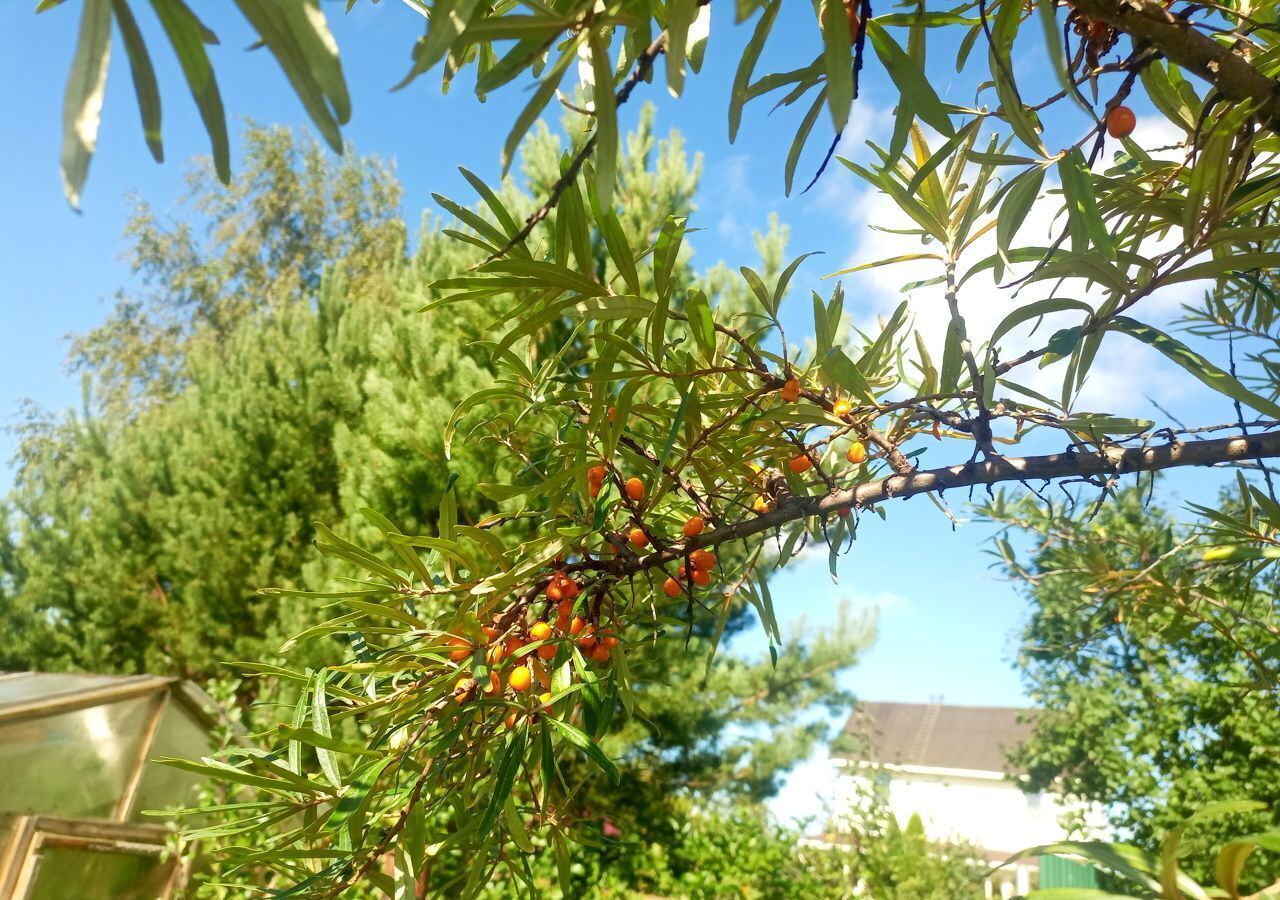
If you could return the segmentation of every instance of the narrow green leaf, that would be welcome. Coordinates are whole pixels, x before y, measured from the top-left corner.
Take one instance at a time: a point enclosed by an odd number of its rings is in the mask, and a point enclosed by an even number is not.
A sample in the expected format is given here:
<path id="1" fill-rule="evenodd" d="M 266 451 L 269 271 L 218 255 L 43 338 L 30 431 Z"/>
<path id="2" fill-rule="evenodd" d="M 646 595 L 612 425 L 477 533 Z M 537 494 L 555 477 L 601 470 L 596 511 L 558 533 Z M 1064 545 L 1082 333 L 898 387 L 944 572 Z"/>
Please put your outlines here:
<path id="1" fill-rule="evenodd" d="M 613 68 L 609 54 L 609 42 L 600 30 L 591 30 L 589 37 L 589 43 L 593 76 L 593 89 L 592 94 L 595 116 L 596 147 L 593 159 L 595 168 L 595 187 L 600 208 L 611 208 L 617 165 L 619 134 L 613 78 Z"/>
<path id="2" fill-rule="evenodd" d="M 63 128 L 61 159 L 61 172 L 65 196 L 72 207 L 78 209 L 82 189 L 87 176 L 90 158 L 95 150 L 110 56 L 111 0 L 85 0 L 82 11 L 77 42 L 65 91 L 62 122 Z"/>
<path id="3" fill-rule="evenodd" d="M 709 365 L 714 365 L 716 354 L 716 339 L 712 314 L 705 293 L 696 289 L 690 291 L 685 303 L 684 309 L 690 331 L 705 362 Z"/>
<path id="4" fill-rule="evenodd" d="M 502 174 L 506 175 L 516 157 L 516 152 L 526 134 L 556 94 L 556 90 L 570 64 L 577 58 L 577 40 L 573 45 L 564 49 L 553 67 L 538 83 L 538 87 L 520 112 L 507 135 L 507 139 L 502 146 Z"/>
<path id="5" fill-rule="evenodd" d="M 786 294 L 790 281 L 801 264 L 810 256 L 818 255 L 823 251 L 811 251 L 801 255 L 788 264 L 780 275 L 772 294 L 771 311 L 776 315 Z"/>
<path id="6" fill-rule="evenodd" d="M 204 29 L 197 18 L 182 0 L 150 0 L 176 54 L 210 140 L 215 171 L 222 182 L 227 183 L 230 179 L 229 143 L 224 109 L 214 73 L 205 48 Z"/>
<path id="7" fill-rule="evenodd" d="M 495 824 L 505 805 L 511 798 L 512 787 L 523 763 L 528 741 L 528 723 L 521 722 L 509 735 L 501 758 L 496 768 L 493 783 L 489 789 L 489 799 L 477 830 L 479 835 L 483 836 L 488 834 Z"/>
<path id="8" fill-rule="evenodd" d="M 736 139 L 740 124 L 743 107 L 750 97 L 749 89 L 755 66 L 781 6 L 781 0 L 774 0 L 765 5 L 763 13 L 757 23 L 750 39 L 744 49 L 736 71 L 729 106 L 729 140 L 732 144 Z"/>
<path id="9" fill-rule="evenodd" d="M 1123 316 L 1117 316 L 1108 323 L 1108 329 L 1125 333 L 1153 347 L 1215 391 L 1240 402 L 1274 419 L 1280 419 L 1280 406 L 1248 390 L 1241 382 L 1193 351 L 1183 343 L 1151 326 Z"/>
<path id="10" fill-rule="evenodd" d="M 991 348 L 995 349 L 1000 339 L 1016 327 L 1024 322 L 1057 312 L 1076 310 L 1091 316 L 1093 310 L 1086 302 L 1063 298 L 1048 298 L 1027 304 L 1011 313 L 1002 320 L 993 331 L 988 343 Z"/>
<path id="11" fill-rule="evenodd" d="M 673 97 L 678 97 L 683 93 L 689 32 L 698 14 L 698 0 L 669 0 L 666 7 L 667 21 L 666 31 L 667 35 L 665 61 L 668 89 Z"/>
<path id="12" fill-rule="evenodd" d="M 156 76 L 147 48 L 127 0 L 112 0 L 112 6 L 128 57 L 146 142 L 153 157 L 157 162 L 163 162 L 163 149 L 161 133 L 161 104 Z"/>
<path id="13" fill-rule="evenodd" d="M 350 119 L 350 103 L 335 43 L 319 5 L 306 0 L 236 0 L 237 5 L 279 64 L 315 126 L 335 152 L 342 153 L 342 140 L 339 126 Z"/>
<path id="14" fill-rule="evenodd" d="M 1038 197 L 1043 182 L 1045 169 L 1035 166 L 1015 178 L 1000 207 L 996 230 L 996 238 L 998 251 L 1002 258 L 1007 260 L 1011 244 L 1018 231 Z M 996 279 L 1000 279 L 1001 275 L 997 272 Z"/>
<path id="15" fill-rule="evenodd" d="M 822 372 L 845 393 L 870 403 L 875 404 L 875 396 L 863 375 L 840 347 L 834 347 L 824 357 L 821 364 Z"/>
<path id="16" fill-rule="evenodd" d="M 535 853 L 535 847 L 530 838 L 512 796 L 508 794 L 504 806 L 504 820 L 509 834 L 514 844 L 524 853 Z"/>
<path id="17" fill-rule="evenodd" d="M 1059 160 L 1057 167 L 1065 198 L 1073 252 L 1084 253 L 1092 246 L 1109 262 L 1117 258 L 1113 240 L 1099 212 L 1092 177 L 1088 171 L 1085 159 L 1079 148 L 1074 148 Z"/>
<path id="18" fill-rule="evenodd" d="M 569 743 L 581 750 L 599 767 L 606 773 L 615 784 L 619 783 L 619 773 L 615 765 L 585 733 L 573 726 L 556 718 L 552 717 L 547 720 Z"/>
<path id="19" fill-rule="evenodd" d="M 823 38 L 823 61 L 827 84 L 827 99 L 836 133 L 841 132 L 847 122 L 853 100 L 853 87 L 851 41 L 848 15 L 843 0 L 820 0 L 818 7 L 819 22 Z"/>
<path id="20" fill-rule="evenodd" d="M 322 669 L 316 674 L 312 694 L 312 720 L 316 731 L 325 739 L 332 740 L 332 732 L 329 720 L 326 687 L 326 671 Z M 343 784 L 336 757 L 328 747 L 315 745 L 316 753 L 322 770 L 329 782 L 336 788 L 341 788 Z"/>
<path id="21" fill-rule="evenodd" d="M 865 23 L 866 33 L 877 55 L 907 103 L 923 121 L 948 138 L 954 134 L 954 129 L 942 102 L 918 64 L 899 46 L 877 20 L 873 19 Z"/>

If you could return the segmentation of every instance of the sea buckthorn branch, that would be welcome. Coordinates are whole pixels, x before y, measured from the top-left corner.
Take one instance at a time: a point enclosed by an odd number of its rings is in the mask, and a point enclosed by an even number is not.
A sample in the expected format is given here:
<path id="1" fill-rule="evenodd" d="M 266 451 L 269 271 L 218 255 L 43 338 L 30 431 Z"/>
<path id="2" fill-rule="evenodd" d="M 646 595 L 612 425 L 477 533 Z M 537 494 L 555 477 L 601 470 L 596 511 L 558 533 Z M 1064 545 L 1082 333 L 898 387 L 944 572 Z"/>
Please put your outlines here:
<path id="1" fill-rule="evenodd" d="M 1237 103 L 1248 102 L 1256 104 L 1258 115 L 1274 132 L 1280 111 L 1280 82 L 1263 74 L 1232 46 L 1219 42 L 1197 30 L 1190 22 L 1172 13 L 1165 5 L 1149 0 L 1067 0 L 1069 6 L 1083 15 L 1102 21 L 1127 34 L 1136 41 L 1148 43 L 1171 61 L 1212 83 L 1224 99 Z"/>
<path id="2" fill-rule="evenodd" d="M 892 499 L 904 499 L 921 494 L 1007 482 L 1051 481 L 1087 476 L 1125 474 L 1190 466 L 1209 466 L 1260 458 L 1280 458 L 1280 430 L 1257 435 L 1244 435 L 1194 442 L 1172 441 L 1166 445 L 1130 448 L 1108 445 L 1091 452 L 1070 451 L 1033 457 L 995 456 L 987 460 L 901 474 L 827 494 L 783 497 L 772 511 L 750 519 L 710 531 L 637 558 L 590 561 L 581 567 L 603 569 L 621 580 L 643 570 L 666 566 L 695 550 L 735 541 L 799 520 L 833 514 L 844 508 L 864 509 Z"/>
<path id="3" fill-rule="evenodd" d="M 969 372 L 975 402 L 978 411 L 973 423 L 972 433 L 975 445 L 975 456 L 979 451 L 988 459 L 995 455 L 990 426 L 990 414 L 986 406 L 983 373 L 977 362 L 964 320 L 959 308 L 958 286 L 955 271 L 956 265 L 954 257 L 949 257 L 945 263 L 946 290 L 944 295 L 950 315 L 950 327 L 954 330 L 965 365 Z"/>
<path id="4" fill-rule="evenodd" d="M 666 478 L 692 501 L 699 514 L 713 522 L 718 520 L 714 511 L 692 482 L 682 477 L 677 469 L 664 463 L 660 468 Z M 619 438 L 619 443 L 654 466 L 658 466 L 659 460 L 657 456 L 633 438 L 624 433 Z M 585 418 L 591 412 L 580 402 L 574 400 L 574 405 L 580 415 Z M 619 489 L 625 491 L 623 483 L 617 482 Z"/>
<path id="5" fill-rule="evenodd" d="M 397 818 L 385 831 L 381 839 L 372 847 L 365 851 L 363 859 L 350 877 L 334 884 L 326 893 L 326 897 L 336 897 L 349 888 L 361 882 L 373 867 L 390 849 L 407 824 L 414 808 L 420 801 L 421 795 L 432 772 L 432 759 L 423 761 L 419 775 L 415 778 L 408 797 Z M 422 721 L 416 731 L 407 742 L 398 764 L 402 765 L 407 761 L 422 739 L 436 722 L 438 714 L 447 707 L 454 698 L 447 694 L 431 704 L 424 712 Z"/>
<path id="6" fill-rule="evenodd" d="M 500 259 L 530 236 L 539 223 L 545 219 L 555 208 L 566 190 L 575 183 L 584 165 L 594 152 L 597 144 L 598 132 L 594 132 L 574 155 L 560 176 L 549 189 L 547 198 L 526 220 L 520 229 L 501 247 L 472 268 Z M 647 78 L 657 57 L 665 51 L 668 34 L 664 31 L 637 57 L 630 73 L 627 78 L 615 93 L 615 105 L 620 106 L 626 103 L 637 85 Z M 710 0 L 704 0 L 699 5 L 705 5 Z"/>

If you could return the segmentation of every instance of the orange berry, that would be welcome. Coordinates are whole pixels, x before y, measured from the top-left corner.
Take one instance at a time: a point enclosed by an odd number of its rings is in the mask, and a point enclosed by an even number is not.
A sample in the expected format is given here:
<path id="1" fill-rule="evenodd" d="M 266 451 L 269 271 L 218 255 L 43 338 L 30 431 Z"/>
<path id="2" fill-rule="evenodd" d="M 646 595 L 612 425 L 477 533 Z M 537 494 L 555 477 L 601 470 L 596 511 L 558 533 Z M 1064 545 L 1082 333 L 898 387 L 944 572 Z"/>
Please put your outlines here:
<path id="1" fill-rule="evenodd" d="M 571 601 L 577 597 L 580 592 L 580 587 L 577 582 L 572 579 L 566 578 L 561 583 L 561 589 L 565 600 Z"/>
<path id="2" fill-rule="evenodd" d="M 498 636 L 499 632 L 497 628 L 492 626 L 485 626 L 481 629 L 484 635 L 487 643 L 488 643 Z"/>
<path id="3" fill-rule="evenodd" d="M 599 484 L 603 482 L 607 474 L 607 468 L 603 465 L 597 465 L 590 468 L 587 473 L 589 480 Z"/>
<path id="4" fill-rule="evenodd" d="M 687 574 L 687 570 L 686 565 L 682 563 L 678 568 L 676 577 L 680 579 L 684 579 Z"/>
<path id="5" fill-rule="evenodd" d="M 570 633 L 576 636 L 582 632 L 587 623 L 580 617 L 574 617 L 570 624 Z"/>
<path id="6" fill-rule="evenodd" d="M 1128 106 L 1117 106 L 1108 113 L 1106 120 L 1107 133 L 1114 138 L 1121 138 L 1129 136 L 1134 130 L 1136 126 L 1136 115 Z"/>
<path id="7" fill-rule="evenodd" d="M 616 411 L 615 407 L 610 406 L 608 410 L 608 418 L 611 424 L 615 421 L 615 415 Z"/>
<path id="8" fill-rule="evenodd" d="M 844 4 L 849 23 L 850 35 L 851 44 L 856 44 L 860 22 L 857 12 L 857 6 L 854 0 L 844 0 Z"/>
<path id="9" fill-rule="evenodd" d="M 618 637 L 612 634 L 603 634 L 600 639 L 600 643 L 607 649 L 612 649 L 618 645 L 619 641 Z"/>
<path id="10" fill-rule="evenodd" d="M 544 692 L 539 695 L 538 699 L 540 704 L 544 706 L 548 705 L 552 702 L 553 696 L 550 692 Z"/>
<path id="11" fill-rule="evenodd" d="M 551 637 L 552 633 L 550 625 L 544 621 L 537 621 L 529 629 L 530 638 L 534 641 L 541 641 L 546 640 Z"/>
<path id="12" fill-rule="evenodd" d="M 793 378 L 786 381 L 780 391 L 780 395 L 783 400 L 787 402 L 795 402 L 799 398 L 801 387 L 799 380 Z"/>
<path id="13" fill-rule="evenodd" d="M 610 657 L 610 652 L 605 646 L 597 646 L 590 652 L 590 658 L 595 661 L 600 663 L 607 662 Z"/>
<path id="14" fill-rule="evenodd" d="M 852 404 L 846 399 L 838 399 L 833 406 L 833 413 L 838 417 L 842 417 L 846 416 L 851 412 Z"/>
<path id="15" fill-rule="evenodd" d="M 593 627 L 588 624 L 580 634 L 578 639 L 579 645 L 588 650 L 595 646 L 597 642 Z"/>
<path id="16" fill-rule="evenodd" d="M 564 595 L 561 586 L 554 578 L 545 590 L 545 596 L 550 600 L 554 602 L 562 600 Z"/>
<path id="17" fill-rule="evenodd" d="M 501 691 L 501 683 L 500 678 L 497 672 L 491 670 L 489 674 L 489 683 L 485 690 L 485 694 L 492 696 L 499 694 Z"/>
<path id="18" fill-rule="evenodd" d="M 514 729 L 518 719 L 518 711 L 513 710 L 506 716 L 505 722 L 507 729 Z"/>
<path id="19" fill-rule="evenodd" d="M 700 587 L 705 587 L 709 585 L 711 581 L 711 576 L 708 571 L 700 569 L 695 569 L 692 575 L 692 580 Z"/>
<path id="20" fill-rule="evenodd" d="M 663 591 L 666 596 L 671 597 L 677 597 L 681 592 L 681 587 L 679 582 L 674 578 L 668 577 L 663 584 Z"/>
<path id="21" fill-rule="evenodd" d="M 489 646 L 486 656 L 489 665 L 495 665 L 503 659 L 505 654 L 505 649 L 504 644 L 500 643 Z"/>
<path id="22" fill-rule="evenodd" d="M 523 692 L 528 689 L 532 679 L 530 669 L 525 666 L 516 666 L 510 673 L 508 677 L 508 685 L 517 692 Z"/>
<path id="23" fill-rule="evenodd" d="M 866 451 L 862 441 L 854 441 L 850 446 L 846 454 L 846 458 L 850 463 L 859 464 L 866 460 Z"/>
<path id="24" fill-rule="evenodd" d="M 539 647 L 536 652 L 539 658 L 546 660 L 554 659 L 557 653 L 557 647 L 553 644 L 546 644 Z"/>
<path id="25" fill-rule="evenodd" d="M 717 559 L 713 553 L 704 549 L 699 549 L 690 554 L 690 561 L 696 570 L 708 571 L 716 566 Z"/>
<path id="26" fill-rule="evenodd" d="M 466 675 L 460 678 L 459 678 L 455 685 L 455 692 L 461 693 L 469 690 L 474 680 L 470 675 Z"/>
<path id="27" fill-rule="evenodd" d="M 704 520 L 699 516 L 695 515 L 686 521 L 683 527 L 682 532 L 685 537 L 689 538 L 699 535 L 704 529 Z"/>
<path id="28" fill-rule="evenodd" d="M 812 461 L 807 454 L 802 453 L 789 459 L 788 466 L 793 473 L 799 474 L 808 471 L 812 466 Z"/>
<path id="29" fill-rule="evenodd" d="M 628 534 L 628 538 L 631 544 L 637 548 L 643 548 L 650 542 L 643 529 L 639 527 L 635 527 L 630 530 Z"/>
<path id="30" fill-rule="evenodd" d="M 765 514 L 771 511 L 772 505 L 768 499 L 763 496 L 758 496 L 753 504 L 753 510 L 758 513 Z"/>
<path id="31" fill-rule="evenodd" d="M 589 485 L 589 497 L 594 500 L 594 499 L 598 498 L 602 488 L 600 483 L 592 482 Z"/>
<path id="32" fill-rule="evenodd" d="M 837 509 L 837 515 L 842 518 L 848 518 L 851 514 L 851 507 L 846 506 L 842 506 Z"/>
<path id="33" fill-rule="evenodd" d="M 517 655 L 524 645 L 524 640 L 517 636 L 513 636 L 504 641 L 505 656 L 512 656 Z"/>
<path id="34" fill-rule="evenodd" d="M 627 495 L 632 501 L 639 501 L 645 497 L 645 486 L 643 481 L 639 478 L 633 476 L 625 481 L 625 487 Z"/>
<path id="35" fill-rule="evenodd" d="M 451 660 L 456 661 L 460 661 L 465 659 L 471 655 L 472 649 L 470 642 L 461 637 L 453 636 L 448 641 L 448 645 L 455 648 L 449 654 Z"/>

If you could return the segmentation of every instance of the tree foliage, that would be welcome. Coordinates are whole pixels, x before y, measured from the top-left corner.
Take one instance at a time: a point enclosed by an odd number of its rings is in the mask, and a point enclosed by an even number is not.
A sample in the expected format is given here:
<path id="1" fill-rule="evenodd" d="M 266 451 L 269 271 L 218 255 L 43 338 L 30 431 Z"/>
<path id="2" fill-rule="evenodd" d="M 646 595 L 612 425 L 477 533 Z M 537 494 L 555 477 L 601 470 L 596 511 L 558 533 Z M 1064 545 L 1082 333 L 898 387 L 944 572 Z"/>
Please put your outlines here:
<path id="1" fill-rule="evenodd" d="M 1276 571 L 1262 566 L 1224 568 L 1201 559 L 1216 516 L 1242 522 L 1253 517 L 1251 492 L 1231 495 L 1188 528 L 1154 505 L 1144 487 L 1134 486 L 1091 516 L 1089 509 L 1068 510 L 1041 502 L 991 503 L 986 514 L 1023 532 L 1035 542 L 1029 552 L 1007 560 L 1012 574 L 1031 594 L 1033 615 L 1024 632 L 1019 662 L 1032 697 L 1042 709 L 1034 736 L 1015 758 L 1037 789 L 1053 790 L 1107 809 L 1114 830 L 1153 851 L 1209 798 L 1238 801 L 1271 798 L 1280 779 L 1280 727 L 1274 694 L 1259 682 L 1257 649 L 1274 645 Z M 1182 839 L 1188 873 L 1207 880 L 1212 872 L 1212 851 L 1239 834 L 1280 825 L 1280 811 L 1247 809 L 1201 822 Z M 1249 867 L 1250 881 L 1276 866 L 1264 853 Z"/>
<path id="2" fill-rule="evenodd" d="M 753 606 L 775 650 L 782 641 L 766 574 L 810 545 L 826 546 L 834 569 L 845 540 L 891 500 L 927 494 L 945 511 L 944 490 L 1008 482 L 1081 481 L 1106 501 L 1126 474 L 1187 465 L 1260 464 L 1280 454 L 1279 410 L 1265 372 L 1236 374 L 1212 339 L 1244 321 L 1244 303 L 1214 308 L 1229 323 L 1194 346 L 1168 332 L 1151 302 L 1183 284 L 1207 283 L 1213 296 L 1276 265 L 1277 32 L 1275 4 L 1170 7 L 1148 0 L 1005 0 L 875 14 L 868 3 L 814 2 L 809 65 L 758 76 L 764 47 L 775 49 L 781 3 L 735 3 L 738 24 L 755 19 L 728 104 L 731 137 L 751 102 L 771 95 L 804 111 L 783 172 L 789 188 L 807 145 L 835 147 L 862 78 L 876 76 L 898 97 L 891 140 L 843 166 L 889 198 L 911 222 L 897 231 L 920 246 L 835 273 L 850 278 L 872 266 L 910 264 L 914 288 L 936 287 L 941 336 L 916 327 L 905 303 L 883 321 L 848 327 L 843 284 L 813 298 L 813 342 L 786 336 L 779 311 L 804 255 L 772 274 L 741 267 L 745 304 L 726 304 L 679 274 L 690 222 L 675 214 L 648 233 L 628 234 L 620 219 L 617 108 L 662 71 L 668 92 L 679 96 L 712 37 L 710 5 L 699 0 L 476 4 L 411 2 L 427 21 L 408 78 L 440 67 L 446 86 L 470 66 L 480 96 L 521 83 L 534 87 L 503 148 L 504 164 L 571 71 L 577 71 L 592 124 L 532 211 L 468 174 L 480 206 L 440 198 L 455 239 L 480 253 L 465 271 L 435 280 L 423 309 L 480 315 L 494 384 L 464 399 L 443 429 L 444 456 L 473 443 L 495 448 L 500 460 L 474 488 L 500 512 L 470 521 L 450 491 L 425 528 L 372 515 L 362 536 L 318 530 L 319 550 L 365 571 L 365 578 L 312 595 L 347 609 L 311 634 L 344 634 L 352 652 L 316 670 L 282 673 L 305 690 L 272 755 L 234 751 L 206 764 L 174 763 L 264 791 L 267 805 L 242 808 L 246 826 L 289 821 L 286 835 L 235 860 L 279 868 L 298 895 L 336 895 L 358 884 L 406 894 L 437 889 L 433 855 L 458 852 L 468 860 L 460 894 L 475 894 L 499 870 L 532 887 L 527 856 L 535 832 L 562 862 L 579 833 L 571 811 L 591 780 L 621 781 L 607 735 L 619 709 L 634 716 L 654 648 L 706 627 L 712 652 L 737 609 Z M 329 143 L 351 107 L 325 17 L 308 1 L 237 0 Z M 1103 343 L 1159 354 L 1217 395 L 1226 411 L 1188 426 L 1125 417 L 1080 397 Z M 74 203 L 92 151 L 113 16 L 126 32 L 122 1 L 88 0 L 67 98 L 64 173 Z M 226 177 L 225 130 L 198 24 L 180 3 L 161 16 L 210 130 L 216 168 Z M 1223 516 L 1230 538 L 1210 561 L 1227 568 L 1271 563 L 1272 533 Z M 1177 139 L 1153 150 L 1133 141 L 1132 94 L 1139 90 Z M 975 87 L 973 104 L 938 95 L 939 45 Z M 971 312 L 993 294 L 1013 307 L 995 327 L 979 329 Z M 158 121 L 137 40 L 131 42 L 144 122 Z M 1024 228 L 1033 207 L 1047 212 L 1048 239 Z M 1254 652 L 1259 683 L 1275 685 L 1274 661 Z M 1214 872 L 1221 889 L 1238 895 L 1233 864 Z M 950 466 L 918 468 L 922 453 L 945 454 Z M 1044 454 L 1018 457 L 1002 451 L 1018 443 Z M 394 852 L 395 875 L 379 867 Z"/>
<path id="3" fill-rule="evenodd" d="M 61 422 L 45 417 L 29 423 L 22 445 L 3 565 L 4 667 L 179 674 L 208 682 L 231 660 L 319 665 L 343 647 L 287 640 L 327 617 L 321 604 L 256 596 L 257 585 L 295 578 L 295 586 L 321 588 L 357 574 L 340 560 L 313 560 L 314 521 L 326 521 L 347 534 L 377 533 L 360 511 L 373 506 L 420 530 L 433 526 L 443 496 L 455 497 L 460 518 L 475 521 L 497 507 L 469 488 L 503 464 L 488 443 L 459 444 L 447 469 L 437 464 L 452 407 L 476 388 L 494 383 L 487 357 L 467 346 L 484 335 L 475 315 L 414 314 L 431 280 L 464 270 L 471 255 L 428 220 L 412 248 L 397 209 L 399 186 L 378 159 L 353 155 L 336 164 L 283 129 L 249 129 L 243 179 L 223 190 L 203 165 L 192 172 L 185 216 L 168 222 L 143 205 L 127 229 L 147 293 L 122 299 L 106 323 L 73 343 L 72 355 L 93 390 L 81 414 Z M 712 629 L 698 621 L 687 645 L 662 643 L 638 668 L 643 715 L 616 714 L 610 739 L 622 782 L 592 785 L 574 814 L 584 828 L 600 828 L 604 809 L 629 838 L 578 856 L 578 862 L 634 881 L 677 878 L 648 849 L 690 839 L 705 853 L 714 837 L 684 825 L 693 797 L 751 804 L 774 793 L 781 775 L 826 737 L 828 719 L 851 701 L 834 683 L 868 639 L 870 622 L 850 619 L 820 634 L 799 634 L 779 664 L 726 655 L 701 692 Z M 693 212 L 699 166 L 684 155 L 678 133 L 657 142 L 650 110 L 631 137 L 620 177 L 631 193 L 627 232 L 642 236 L 671 209 Z M 276 727 L 276 703 L 299 696 L 287 681 L 263 692 L 256 681 L 239 685 L 240 699 L 257 698 L 241 723 L 249 732 Z M 524 145 L 524 174 L 536 186 L 559 158 L 558 138 L 544 127 Z M 718 266 L 701 275 L 679 262 L 678 278 L 730 303 L 743 303 Z M 260 888 L 272 877 L 257 868 L 219 877 Z M 776 228 L 760 238 L 763 251 L 778 259 L 785 236 Z M 750 617 L 735 609 L 724 635 L 747 628 Z M 503 189 L 512 203 L 534 203 L 513 183 Z M 211 798 L 219 806 L 235 798 L 224 790 Z"/>

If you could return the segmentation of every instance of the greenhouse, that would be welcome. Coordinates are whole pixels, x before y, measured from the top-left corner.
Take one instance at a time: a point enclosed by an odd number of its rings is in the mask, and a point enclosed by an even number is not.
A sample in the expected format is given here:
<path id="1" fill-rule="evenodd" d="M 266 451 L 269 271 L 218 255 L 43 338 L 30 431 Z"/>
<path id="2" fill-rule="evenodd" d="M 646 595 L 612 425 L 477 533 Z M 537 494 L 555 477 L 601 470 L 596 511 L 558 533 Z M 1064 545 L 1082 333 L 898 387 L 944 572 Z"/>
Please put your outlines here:
<path id="1" fill-rule="evenodd" d="M 51 900 L 73 897 L 150 900 L 174 895 L 185 876 L 166 849 L 172 825 L 141 811 L 174 807 L 194 801 L 199 777 L 151 762 L 161 756 L 199 757 L 210 751 L 214 705 L 199 689 L 174 677 L 25 673 L 0 674 L 0 772 L 4 772 L 4 789 L 0 793 L 0 897 Z"/>

